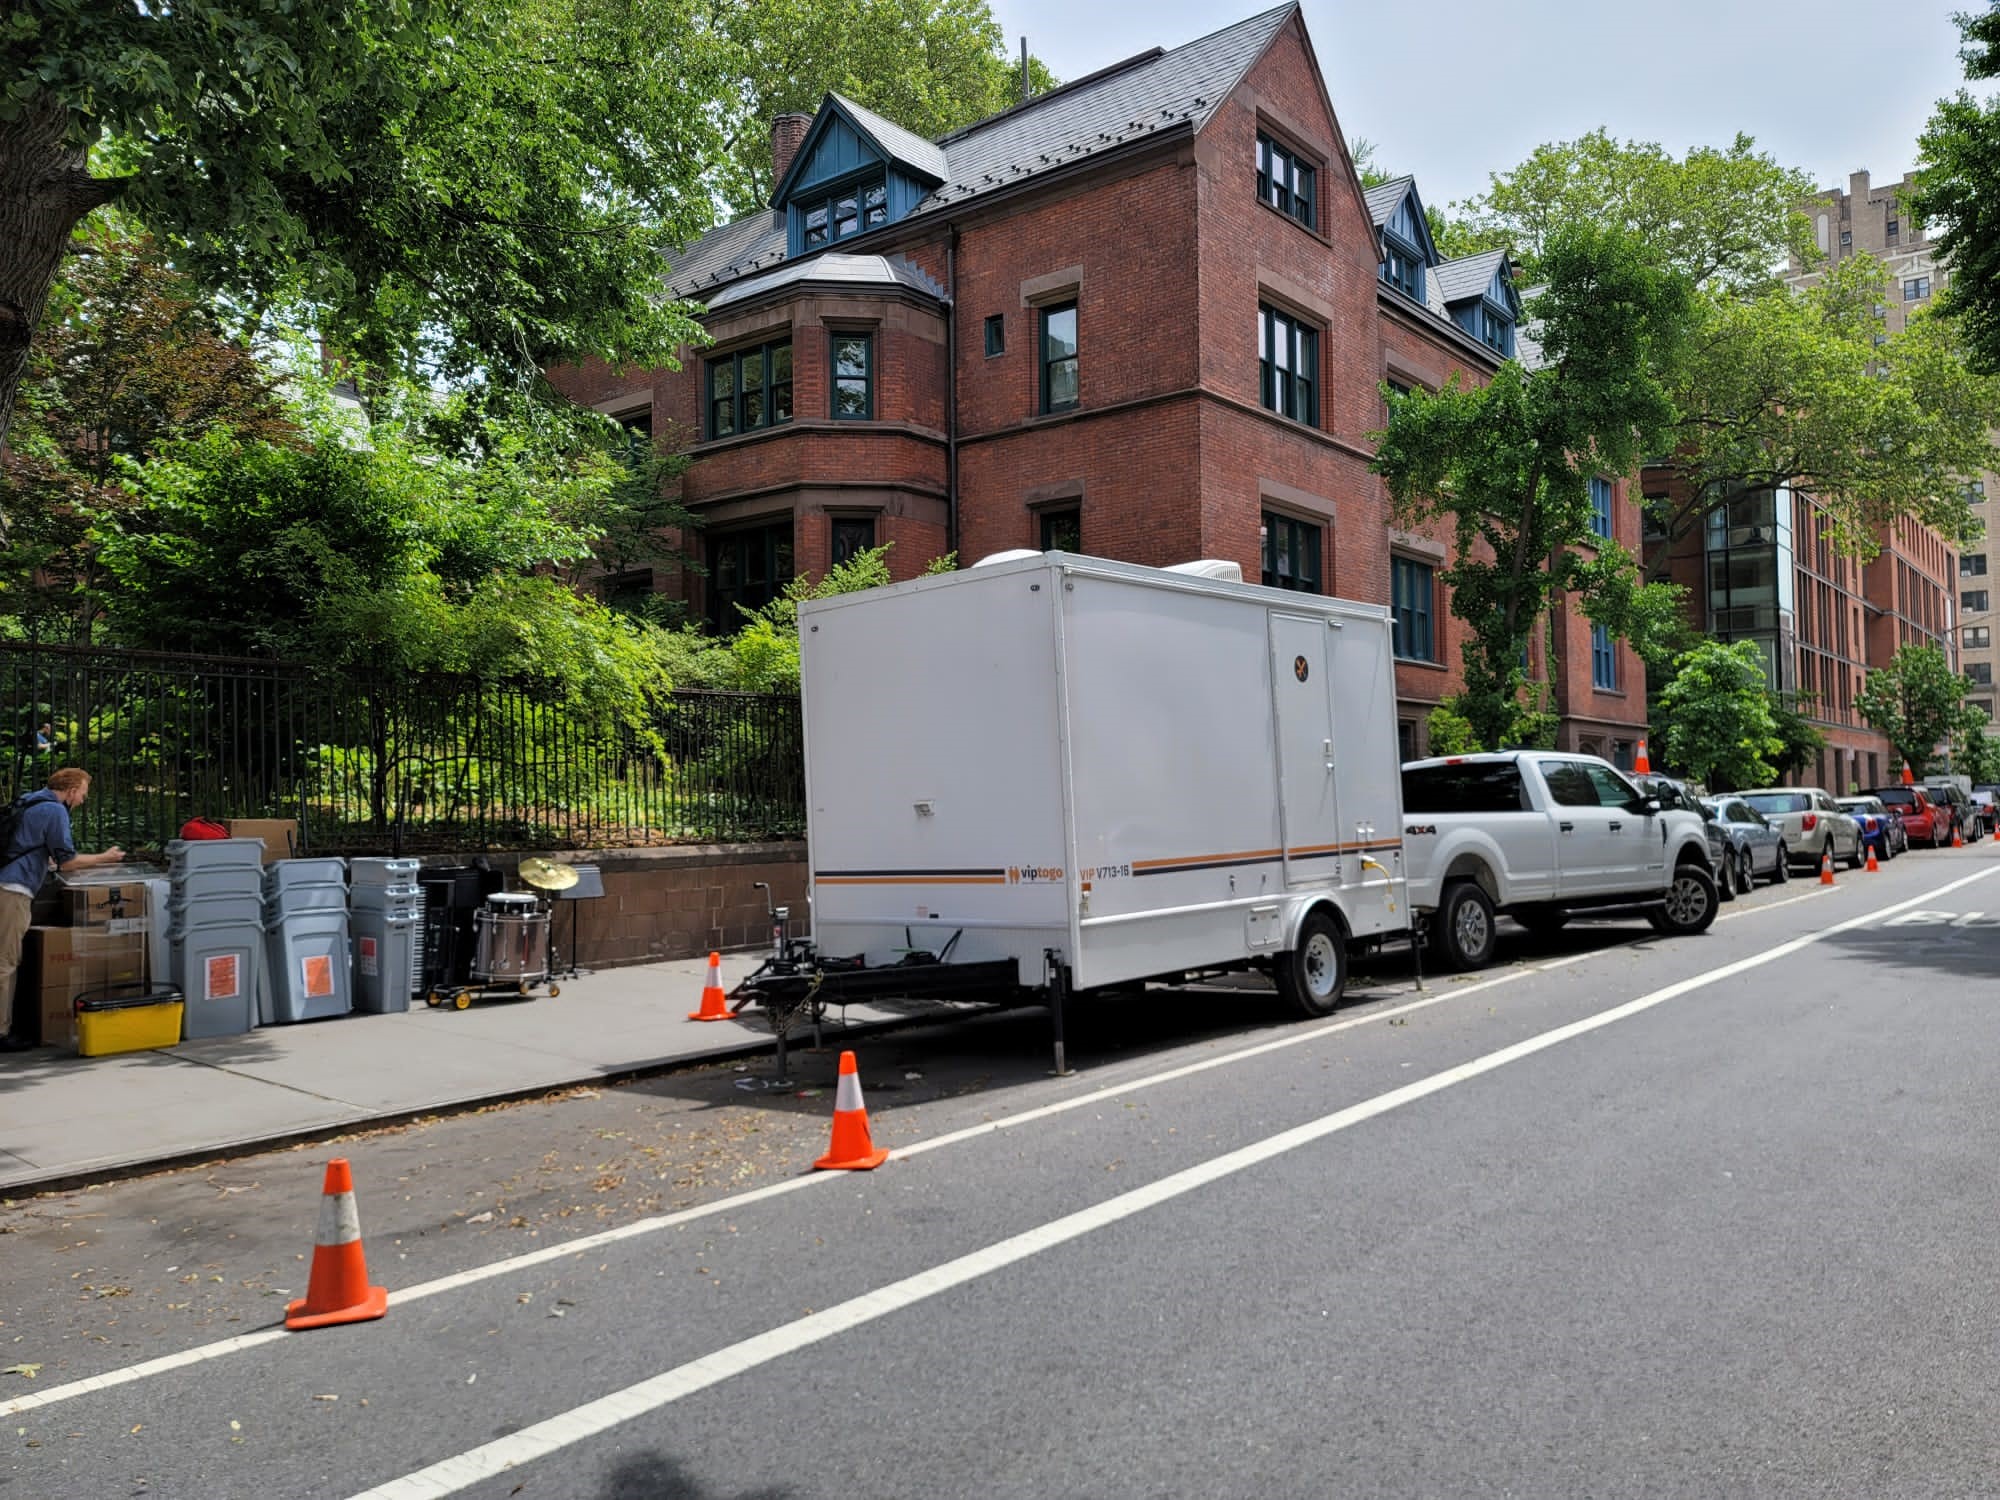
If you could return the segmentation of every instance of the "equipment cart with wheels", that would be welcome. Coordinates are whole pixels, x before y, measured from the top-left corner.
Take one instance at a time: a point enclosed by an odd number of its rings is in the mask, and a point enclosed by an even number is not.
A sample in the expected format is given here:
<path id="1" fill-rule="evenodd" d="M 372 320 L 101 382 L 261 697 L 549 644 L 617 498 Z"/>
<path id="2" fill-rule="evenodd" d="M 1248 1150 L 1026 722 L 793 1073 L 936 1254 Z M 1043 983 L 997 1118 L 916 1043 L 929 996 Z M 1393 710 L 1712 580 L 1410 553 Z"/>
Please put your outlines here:
<path id="1" fill-rule="evenodd" d="M 548 997 L 560 995 L 560 988 L 550 977 L 555 967 L 551 943 L 551 904 L 539 892 L 497 892 L 490 895 L 475 914 L 475 946 L 468 984 L 435 986 L 426 994 L 426 1004 L 434 1009 L 447 1005 L 460 1010 L 468 1009 L 476 999 L 527 998 L 545 986 Z"/>

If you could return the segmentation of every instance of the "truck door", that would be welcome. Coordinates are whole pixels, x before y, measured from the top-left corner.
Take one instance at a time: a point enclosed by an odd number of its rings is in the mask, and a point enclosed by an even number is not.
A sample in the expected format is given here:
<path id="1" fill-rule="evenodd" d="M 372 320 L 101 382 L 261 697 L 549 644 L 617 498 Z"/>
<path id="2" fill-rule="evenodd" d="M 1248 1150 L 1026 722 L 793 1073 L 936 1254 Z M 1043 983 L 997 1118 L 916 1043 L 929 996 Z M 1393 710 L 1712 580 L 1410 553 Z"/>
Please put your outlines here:
<path id="1" fill-rule="evenodd" d="M 1626 823 L 1638 821 L 1623 809 L 1603 806 L 1587 762 L 1546 757 L 1536 763 L 1551 797 L 1550 813 L 1557 827 L 1557 893 L 1560 898 L 1596 895 L 1619 888 L 1616 877 Z"/>
<path id="2" fill-rule="evenodd" d="M 1335 880 L 1341 871 L 1339 823 L 1334 749 L 1328 638 L 1332 633 L 1326 620 L 1273 613 L 1268 617 L 1277 754 L 1281 833 L 1287 884 L 1294 885 Z"/>

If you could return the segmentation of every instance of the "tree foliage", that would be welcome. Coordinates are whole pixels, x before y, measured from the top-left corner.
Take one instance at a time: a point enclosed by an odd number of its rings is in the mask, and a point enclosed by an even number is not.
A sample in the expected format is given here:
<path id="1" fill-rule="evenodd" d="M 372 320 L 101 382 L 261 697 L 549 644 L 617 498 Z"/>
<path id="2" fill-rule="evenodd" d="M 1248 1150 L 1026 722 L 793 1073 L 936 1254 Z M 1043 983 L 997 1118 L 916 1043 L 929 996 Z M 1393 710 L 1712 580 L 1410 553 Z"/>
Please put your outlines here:
<path id="1" fill-rule="evenodd" d="M 1778 735 L 1758 649 L 1754 643 L 1705 641 L 1676 657 L 1673 678 L 1659 695 L 1655 724 L 1666 762 L 1696 781 L 1719 788 L 1734 789 L 1764 785 L 1775 778 L 1774 760 L 1785 748 Z"/>
<path id="2" fill-rule="evenodd" d="M 1656 142 L 1619 142 L 1600 128 L 1573 141 L 1543 144 L 1512 172 L 1491 175 L 1489 191 L 1455 206 L 1473 243 L 1508 245 L 1530 280 L 1540 279 L 1548 244 L 1564 226 L 1585 222 L 1622 227 L 1695 286 L 1736 291 L 1768 286 L 1788 251 L 1807 261 L 1812 257 L 1811 229 L 1796 208 L 1814 187 L 1810 177 L 1784 168 L 1740 132 L 1727 148 L 1697 147 L 1678 160 Z"/>
<path id="3" fill-rule="evenodd" d="M 1659 442 L 1674 416 L 1671 402 L 1655 371 L 1671 362 L 1686 322 L 1688 291 L 1682 278 L 1663 269 L 1623 230 L 1579 222 L 1551 232 L 1542 250 L 1546 286 L 1528 310 L 1538 321 L 1544 363 L 1532 372 L 1509 360 L 1484 388 L 1454 381 L 1438 393 L 1416 392 L 1395 399 L 1374 462 L 1405 525 L 1449 517 L 1455 532 L 1454 561 L 1441 575 L 1453 590 L 1452 610 L 1468 626 L 1463 650 L 1465 693 L 1454 703 L 1482 744 L 1497 746 L 1520 741 L 1526 676 L 1522 664 L 1532 632 L 1559 594 L 1573 594 L 1589 618 L 1622 636 L 1669 613 L 1657 586 L 1640 587 L 1631 555 L 1591 532 L 1589 478 L 1626 473 Z"/>
<path id="4" fill-rule="evenodd" d="M 1937 647 L 1912 643 L 1898 648 L 1888 667 L 1870 671 L 1855 704 L 1867 722 L 1887 738 L 1895 752 L 1919 777 L 1929 772 L 1939 757 L 1939 747 L 1963 736 L 1978 714 L 1964 702 L 1969 682 L 1952 670 L 1944 652 Z"/>
<path id="5" fill-rule="evenodd" d="M 556 570 L 591 553 L 598 507 L 617 470 L 601 456 L 549 447 L 516 430 L 488 428 L 486 451 L 439 451 L 412 417 L 375 422 L 362 443 L 330 408 L 304 414 L 310 441 L 292 445 L 246 439 L 222 427 L 168 446 L 150 462 L 120 465 L 136 504 L 98 527 L 94 538 L 107 579 L 102 600 L 110 631 L 119 644 L 227 655 L 267 655 L 384 676 L 431 671 L 491 678 L 532 677 L 557 686 L 573 709 L 641 722 L 651 701 L 669 686 L 655 631 L 628 621 L 570 589 Z M 406 406 L 421 411 L 428 398 L 414 392 Z"/>
<path id="6" fill-rule="evenodd" d="M 1772 758 L 1773 768 L 1779 777 L 1800 775 L 1815 762 L 1828 743 L 1826 737 L 1814 724 L 1806 711 L 1807 703 L 1798 695 L 1772 694 L 1769 703 L 1775 735 L 1781 746 Z"/>
<path id="7" fill-rule="evenodd" d="M 1885 270 L 1868 256 L 1845 259 L 1803 294 L 1784 286 L 1777 274 L 1788 260 L 1807 268 L 1819 263 L 1810 220 L 1799 210 L 1813 186 L 1740 135 L 1726 148 L 1696 148 L 1678 160 L 1654 143 L 1618 142 L 1601 129 L 1570 142 L 1543 145 L 1513 172 L 1494 175 L 1489 192 L 1462 205 L 1465 239 L 1513 243 L 1532 276 L 1555 229 L 1571 222 L 1620 223 L 1697 288 L 1677 361 L 1659 370 L 1678 414 L 1657 450 L 1648 454 L 1671 480 L 1675 499 L 1660 513 L 1668 526 L 1648 558 L 1650 576 L 1662 578 L 1674 542 L 1700 527 L 1706 516 L 1741 495 L 1785 486 L 1811 492 L 1829 510 L 1843 548 L 1866 555 L 1881 523 L 1908 513 L 1955 541 L 1970 534 L 1973 519 L 1961 493 L 1962 479 L 1992 464 L 1990 429 L 2000 425 L 2000 386 L 1971 374 L 1952 324 L 1921 315 L 1885 343 L 1877 304 L 1886 300 Z"/>
<path id="8" fill-rule="evenodd" d="M 435 0 L 359 0 L 333 7 L 278 0 L 189 0 L 169 6 L 104 5 L 85 0 L 31 0 L 0 19 L 0 214 L 28 231 L 0 278 L 0 303 L 22 309 L 13 352 L 23 352 L 74 223 L 110 198 L 172 246 L 177 266 L 256 313 L 273 304 L 299 304 L 340 351 L 377 365 L 530 388 L 546 365 L 587 355 L 662 366 L 696 329 L 679 305 L 657 295 L 660 254 L 707 226 L 720 50 L 696 0 L 511 0 L 476 8 Z M 0 436 L 20 372 L 0 318 Z"/>
<path id="9" fill-rule="evenodd" d="M 1938 301 L 1942 311 L 1959 320 L 1970 355 L 1981 370 L 2000 375 L 2000 98 L 1982 99 L 1964 89 L 1939 102 L 1919 141 L 1919 158 L 1909 210 L 1930 225 L 1939 260 L 1950 263 L 1951 276 Z M 1985 11 L 1956 16 L 1964 41 L 1961 55 L 1969 81 L 2000 78 L 2000 3 L 1990 0 Z"/>
<path id="10" fill-rule="evenodd" d="M 731 0 L 714 8 L 728 74 L 719 108 L 727 155 L 715 182 L 721 197 L 739 214 L 764 207 L 773 192 L 769 123 L 781 112 L 815 113 L 827 91 L 838 92 L 925 138 L 935 138 L 1020 101 L 1019 60 L 1008 55 L 1005 36 L 986 0 Z M 1029 85 L 1037 95 L 1056 85 L 1040 59 L 1029 57 Z"/>
<path id="11" fill-rule="evenodd" d="M 135 497 L 119 480 L 120 462 L 145 461 L 170 443 L 222 424 L 246 438 L 285 444 L 300 435 L 279 389 L 279 373 L 226 335 L 185 277 L 163 262 L 151 242 L 94 235 L 71 261 L 44 320 L 9 444 L 0 459 L 0 511 L 14 520 L 0 555 L 0 606 L 24 633 L 87 635 L 96 580 L 91 530 L 131 510 Z"/>

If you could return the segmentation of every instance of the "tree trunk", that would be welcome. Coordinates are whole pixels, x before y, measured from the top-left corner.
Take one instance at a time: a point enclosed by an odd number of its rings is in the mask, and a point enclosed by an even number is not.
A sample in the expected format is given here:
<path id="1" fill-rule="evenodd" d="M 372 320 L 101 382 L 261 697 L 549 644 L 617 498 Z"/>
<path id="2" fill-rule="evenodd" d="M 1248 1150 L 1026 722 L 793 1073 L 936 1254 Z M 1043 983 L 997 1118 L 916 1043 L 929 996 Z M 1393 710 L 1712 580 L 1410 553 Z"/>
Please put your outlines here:
<path id="1" fill-rule="evenodd" d="M 89 176 L 86 147 L 68 137 L 76 118 L 69 108 L 45 92 L 28 98 L 19 117 L 0 123 L 0 246 L 12 247 L 0 256 L 0 445 L 4 445 L 35 330 L 44 311 L 54 277 L 68 246 L 72 229 L 89 212 L 118 195 L 119 183 Z M 0 514 L 0 539 L 5 539 L 6 517 Z"/>

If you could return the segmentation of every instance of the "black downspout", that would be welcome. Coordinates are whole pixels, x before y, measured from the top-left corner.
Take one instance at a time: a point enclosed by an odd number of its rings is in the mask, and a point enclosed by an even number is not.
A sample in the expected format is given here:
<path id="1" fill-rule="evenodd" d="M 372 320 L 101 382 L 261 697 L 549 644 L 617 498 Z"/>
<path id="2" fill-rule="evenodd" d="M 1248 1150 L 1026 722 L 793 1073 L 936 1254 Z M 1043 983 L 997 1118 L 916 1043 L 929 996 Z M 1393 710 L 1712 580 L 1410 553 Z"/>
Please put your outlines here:
<path id="1" fill-rule="evenodd" d="M 955 253 L 959 235 L 955 224 L 950 224 L 947 251 L 947 411 L 946 415 L 948 462 L 947 485 L 946 554 L 954 554 L 958 547 L 958 520 L 959 486 L 956 393 L 956 326 L 958 315 L 955 279 Z"/>

